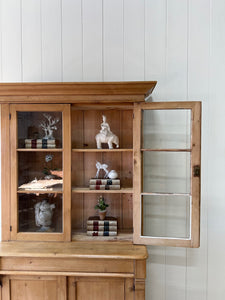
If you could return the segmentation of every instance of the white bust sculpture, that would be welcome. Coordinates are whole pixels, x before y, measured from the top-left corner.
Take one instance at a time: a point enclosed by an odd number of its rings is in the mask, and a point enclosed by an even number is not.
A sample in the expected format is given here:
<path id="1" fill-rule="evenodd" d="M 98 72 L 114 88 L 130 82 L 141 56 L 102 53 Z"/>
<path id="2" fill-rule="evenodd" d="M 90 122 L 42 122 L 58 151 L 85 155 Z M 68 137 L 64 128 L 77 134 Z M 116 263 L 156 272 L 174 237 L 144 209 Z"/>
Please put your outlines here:
<path id="1" fill-rule="evenodd" d="M 55 204 L 49 204 L 47 200 L 42 200 L 44 201 L 38 202 L 35 206 L 35 221 L 37 226 L 40 227 L 40 231 L 44 231 L 42 232 L 48 231 L 50 230 L 51 222 L 52 222 L 53 210 L 55 208 Z"/>
<path id="2" fill-rule="evenodd" d="M 101 124 L 101 129 L 99 133 L 97 134 L 95 138 L 96 138 L 97 148 L 100 149 L 102 148 L 101 144 L 104 143 L 108 143 L 109 149 L 113 149 L 113 144 L 115 144 L 117 149 L 118 147 L 119 149 L 119 140 L 117 136 L 111 132 L 109 124 L 106 121 L 106 116 L 103 115 L 102 118 L 103 118 L 103 122 Z"/>

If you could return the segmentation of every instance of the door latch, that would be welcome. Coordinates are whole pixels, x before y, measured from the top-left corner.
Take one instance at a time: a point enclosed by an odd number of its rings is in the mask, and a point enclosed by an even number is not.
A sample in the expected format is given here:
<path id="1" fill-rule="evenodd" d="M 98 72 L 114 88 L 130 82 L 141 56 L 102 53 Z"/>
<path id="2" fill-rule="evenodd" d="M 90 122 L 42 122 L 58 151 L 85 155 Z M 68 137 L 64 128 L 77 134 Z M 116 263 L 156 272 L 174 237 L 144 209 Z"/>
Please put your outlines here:
<path id="1" fill-rule="evenodd" d="M 195 177 L 200 177 L 200 167 L 201 166 L 198 165 L 194 166 L 193 171 L 194 178 Z"/>

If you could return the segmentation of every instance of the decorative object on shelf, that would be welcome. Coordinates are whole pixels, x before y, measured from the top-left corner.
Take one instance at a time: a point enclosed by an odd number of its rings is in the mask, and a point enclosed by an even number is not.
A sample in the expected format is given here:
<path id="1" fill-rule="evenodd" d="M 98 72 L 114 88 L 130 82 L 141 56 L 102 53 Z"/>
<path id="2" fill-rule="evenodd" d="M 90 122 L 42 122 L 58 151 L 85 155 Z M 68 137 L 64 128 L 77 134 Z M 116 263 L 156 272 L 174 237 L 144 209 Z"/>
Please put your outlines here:
<path id="1" fill-rule="evenodd" d="M 49 179 L 54 179 L 63 178 L 63 171 L 60 169 L 53 169 L 52 166 L 53 168 L 52 162 L 54 155 L 52 154 L 48 154 L 45 156 L 45 160 L 46 164 L 44 168 L 43 172 L 45 176 L 44 179 L 51 180 Z M 48 166 L 48 163 L 50 163 L 50 166 Z"/>
<path id="2" fill-rule="evenodd" d="M 116 179 L 118 177 L 118 173 L 114 170 L 109 171 L 107 170 L 108 166 L 107 164 L 101 164 L 101 163 L 97 161 L 96 164 L 97 171 L 96 174 L 95 178 L 99 178 L 99 173 L 101 169 L 105 171 L 105 174 L 104 178 Z"/>
<path id="3" fill-rule="evenodd" d="M 96 174 L 95 179 L 90 179 L 89 184 L 90 191 L 91 190 L 119 190 L 120 188 L 120 179 L 115 180 L 118 176 L 117 172 L 114 170 L 108 171 L 108 165 L 106 164 L 101 164 L 101 163 L 97 161 L 96 164 L 97 171 Z M 106 173 L 105 174 L 104 178 L 106 178 L 108 177 L 109 179 L 98 179 L 100 171 L 101 170 L 102 170 Z"/>
<path id="4" fill-rule="evenodd" d="M 114 170 L 112 170 L 107 174 L 108 178 L 113 179 L 114 179 L 118 178 L 118 173 Z"/>
<path id="5" fill-rule="evenodd" d="M 54 155 L 50 154 L 48 154 L 45 156 L 45 160 L 47 163 L 53 160 Z"/>
<path id="6" fill-rule="evenodd" d="M 51 229 L 50 227 L 52 222 L 53 210 L 55 208 L 55 204 L 49 204 L 47 200 L 42 200 L 44 201 L 39 202 L 36 204 L 35 205 L 35 221 L 37 226 L 40 227 L 41 227 L 38 231 L 42 232 L 46 232 L 51 231 Z"/>
<path id="7" fill-rule="evenodd" d="M 89 185 L 120 185 L 120 179 L 90 179 L 89 183 L 91 184 Z"/>
<path id="8" fill-rule="evenodd" d="M 90 190 L 118 190 L 120 189 L 120 185 L 89 185 Z"/>
<path id="9" fill-rule="evenodd" d="M 63 171 L 61 170 L 50 170 L 51 175 L 57 176 L 58 177 L 63 178 Z"/>
<path id="10" fill-rule="evenodd" d="M 108 143 L 108 145 L 109 149 L 113 149 L 113 144 L 115 144 L 117 149 L 118 147 L 119 149 L 119 140 L 117 136 L 111 132 L 109 124 L 106 122 L 106 118 L 103 114 L 102 119 L 103 117 L 103 121 L 101 124 L 101 129 L 99 133 L 95 137 L 97 145 L 97 149 L 102 149 L 102 143 Z"/>
<path id="11" fill-rule="evenodd" d="M 104 220 L 100 220 L 100 217 L 96 216 L 92 216 L 94 217 L 89 217 L 87 221 L 87 235 L 90 236 L 116 236 L 117 234 L 117 219 L 114 217 L 109 217 L 111 216 L 105 217 L 105 219 Z"/>
<path id="12" fill-rule="evenodd" d="M 98 203 L 94 206 L 96 207 L 94 208 L 99 210 L 99 214 L 100 220 L 104 220 L 106 215 L 106 209 L 109 205 L 106 203 L 105 202 L 104 197 L 101 195 L 98 200 Z"/>
<path id="13" fill-rule="evenodd" d="M 57 130 L 57 126 L 55 125 L 59 122 L 59 118 L 52 118 L 52 116 L 48 114 L 44 113 L 43 116 L 48 120 L 46 121 L 42 121 L 39 126 L 44 130 L 45 135 L 43 139 L 50 140 L 54 140 L 53 133 L 54 130 Z"/>
<path id="14" fill-rule="evenodd" d="M 97 171 L 96 174 L 95 178 L 99 178 L 99 174 L 100 170 L 104 170 L 105 171 L 105 175 L 104 178 L 107 178 L 107 176 L 109 172 L 108 169 L 107 171 L 108 165 L 106 164 L 101 164 L 101 163 L 97 161 L 96 164 Z"/>
<path id="15" fill-rule="evenodd" d="M 56 146 L 55 139 L 25 139 L 25 148 L 40 149 L 49 149 L 56 148 Z"/>
<path id="16" fill-rule="evenodd" d="M 61 179 L 43 179 L 38 180 L 36 177 L 33 181 L 23 184 L 19 186 L 19 189 L 32 190 L 53 190 L 54 187 L 59 186 L 61 187 L 63 183 L 63 180 Z"/>

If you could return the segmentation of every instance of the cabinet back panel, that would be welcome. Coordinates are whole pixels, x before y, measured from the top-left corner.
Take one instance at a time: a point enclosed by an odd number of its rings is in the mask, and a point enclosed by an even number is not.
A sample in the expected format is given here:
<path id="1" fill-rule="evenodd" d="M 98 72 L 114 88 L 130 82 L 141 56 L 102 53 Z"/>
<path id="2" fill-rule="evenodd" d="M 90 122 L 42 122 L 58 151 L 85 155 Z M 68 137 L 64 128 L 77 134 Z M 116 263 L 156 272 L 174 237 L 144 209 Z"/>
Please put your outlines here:
<path id="1" fill-rule="evenodd" d="M 90 216 L 98 216 L 98 211 L 94 208 L 97 203 L 98 199 L 101 194 L 91 193 L 86 194 L 74 193 L 72 196 L 72 209 L 71 213 L 72 223 L 72 231 L 79 231 L 86 230 L 87 226 L 87 221 Z M 118 230 L 126 230 L 131 231 L 133 227 L 132 214 L 133 216 L 133 203 L 132 194 L 121 194 L 104 194 L 105 202 L 110 205 L 107 209 L 107 216 L 112 216 L 117 218 L 118 224 Z"/>
<path id="2" fill-rule="evenodd" d="M 133 175 L 133 166 L 132 168 L 133 152 L 97 152 L 99 153 L 93 152 L 89 153 L 89 152 L 84 153 L 76 152 L 72 152 L 72 187 L 89 187 L 89 183 L 90 179 L 95 177 L 97 171 L 96 166 L 97 161 L 108 165 L 108 170 L 114 170 L 118 173 L 118 177 L 121 181 L 121 187 L 132 187 Z M 101 170 L 99 174 L 99 178 L 104 178 L 105 172 Z"/>
<path id="3" fill-rule="evenodd" d="M 96 149 L 96 144 L 95 137 L 99 132 L 101 128 L 102 116 L 105 115 L 106 117 L 106 121 L 109 125 L 111 130 L 114 134 L 118 136 L 120 144 L 120 148 L 133 148 L 133 110 L 78 110 L 73 106 L 71 111 L 72 133 L 72 148 L 79 149 Z M 108 149 L 108 146 L 104 144 L 103 147 Z"/>

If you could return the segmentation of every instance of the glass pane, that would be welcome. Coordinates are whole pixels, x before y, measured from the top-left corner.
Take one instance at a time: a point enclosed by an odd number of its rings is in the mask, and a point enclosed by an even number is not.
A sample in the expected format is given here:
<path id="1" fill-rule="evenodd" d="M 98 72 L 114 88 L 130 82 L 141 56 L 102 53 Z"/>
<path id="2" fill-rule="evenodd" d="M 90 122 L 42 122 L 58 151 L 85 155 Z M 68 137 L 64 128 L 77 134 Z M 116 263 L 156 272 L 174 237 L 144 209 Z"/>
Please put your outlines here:
<path id="1" fill-rule="evenodd" d="M 18 148 L 62 148 L 62 112 L 17 112 L 18 122 Z"/>
<path id="2" fill-rule="evenodd" d="M 190 238 L 190 196 L 175 196 L 167 195 L 163 196 L 159 195 L 143 195 L 142 198 L 143 224 L 143 236 L 158 237 Z"/>
<path id="3" fill-rule="evenodd" d="M 191 142 L 191 110 L 143 110 L 142 137 L 143 137 L 142 144 L 142 148 L 147 149 L 185 149 L 190 148 Z"/>
<path id="4" fill-rule="evenodd" d="M 191 177 L 190 170 L 191 158 L 189 152 L 155 152 L 143 151 L 143 192 L 150 192 L 173 193 L 190 193 L 190 183 Z"/>
<path id="5" fill-rule="evenodd" d="M 62 194 L 39 194 L 41 195 L 35 194 L 19 194 L 18 198 L 19 216 L 19 232 L 62 232 Z"/>
<path id="6" fill-rule="evenodd" d="M 33 190 L 58 189 L 62 190 L 63 181 L 62 166 L 62 153 L 54 152 L 48 152 L 50 153 L 42 152 L 30 152 L 18 152 L 18 186 L 20 190 Z"/>

